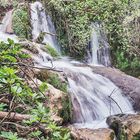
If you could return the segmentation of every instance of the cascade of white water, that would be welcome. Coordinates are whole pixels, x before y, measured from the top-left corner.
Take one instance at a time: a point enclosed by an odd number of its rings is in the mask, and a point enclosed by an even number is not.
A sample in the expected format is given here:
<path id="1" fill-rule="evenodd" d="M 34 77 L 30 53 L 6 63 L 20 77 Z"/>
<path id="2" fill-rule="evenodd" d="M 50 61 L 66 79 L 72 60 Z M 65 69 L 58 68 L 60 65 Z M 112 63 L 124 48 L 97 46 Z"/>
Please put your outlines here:
<path id="1" fill-rule="evenodd" d="M 7 30 L 8 26 L 11 26 L 12 19 L 12 15 L 13 11 L 12 9 L 11 11 L 7 12 L 5 16 L 2 21 L 2 22 L 0 26 L 0 41 L 8 42 L 7 41 L 8 37 L 9 38 L 15 41 L 16 42 L 18 42 L 17 37 L 15 35 L 7 33 Z"/>
<path id="2" fill-rule="evenodd" d="M 69 85 L 68 90 L 70 94 L 72 102 L 73 108 L 73 122 L 76 126 L 83 127 L 91 128 L 106 127 L 106 125 L 105 121 L 107 117 L 114 114 L 131 112 L 133 110 L 132 106 L 128 100 L 124 97 L 122 95 L 120 89 L 113 84 L 110 80 L 100 75 L 94 73 L 90 67 L 86 67 L 81 64 L 77 62 L 62 58 L 61 60 L 54 61 L 53 64 L 57 70 L 58 69 L 63 70 L 66 75 L 68 79 L 68 83 Z M 42 10 L 42 5 L 40 2 L 36 2 L 31 5 L 32 12 L 33 10 L 32 17 L 33 35 L 35 39 L 38 35 L 39 35 L 40 31 L 47 31 L 45 26 L 43 25 L 48 26 L 48 22 L 46 16 L 43 9 Z M 33 58 L 38 66 L 50 66 L 51 68 L 51 64 L 47 62 L 46 53 L 39 49 L 38 48 L 39 54 L 40 55 L 33 55 Z M 92 40 L 95 45 L 99 46 L 98 43 L 98 38 L 95 33 Z M 50 39 L 49 37 L 45 39 L 50 43 L 53 43 Z M 54 43 L 52 47 L 57 48 Z M 92 49 L 97 53 L 97 48 L 94 49 L 96 50 Z M 98 65 L 98 61 L 96 58 L 96 62 Z M 37 9 L 40 9 L 38 14 Z M 40 17 L 37 15 L 41 15 Z M 99 124 L 103 121 L 103 123 Z M 34 18 L 34 23 L 33 21 Z"/>
<path id="3" fill-rule="evenodd" d="M 35 40 L 39 37 L 40 33 L 47 33 L 44 36 L 43 42 L 42 43 L 48 44 L 52 47 L 55 48 L 59 53 L 60 51 L 60 49 L 58 43 L 57 45 L 56 34 L 55 29 L 53 24 L 49 15 L 46 15 L 45 9 L 44 8 L 42 4 L 43 3 L 38 2 L 34 2 L 36 3 L 31 4 L 31 23 L 33 28 L 32 32 L 33 40 Z"/>
<path id="4" fill-rule="evenodd" d="M 98 24 L 96 25 L 92 23 L 92 30 L 91 41 L 90 45 L 92 46 L 90 46 L 92 50 L 92 54 L 90 62 L 94 65 L 98 65 L 111 66 L 110 55 L 110 47 L 106 38 L 105 34 L 102 34 L 104 33 L 100 31 L 100 28 Z"/>
<path id="5" fill-rule="evenodd" d="M 92 32 L 91 40 L 92 54 L 92 58 L 91 56 L 92 60 L 92 64 L 95 65 L 99 65 L 100 64 L 98 60 L 98 51 L 99 47 L 98 34 L 97 32 L 93 27 Z"/>
<path id="6" fill-rule="evenodd" d="M 90 67 L 86 67 L 81 65 L 80 63 L 78 67 L 78 62 L 74 62 L 67 59 L 63 59 L 58 61 L 54 61 L 53 64 L 54 65 L 56 69 L 64 71 L 65 75 L 67 76 L 69 85 L 68 89 L 70 94 L 73 106 L 73 122 L 76 126 L 80 127 L 91 128 L 102 128 L 107 126 L 105 122 L 107 117 L 111 115 L 122 113 L 128 113 L 133 112 L 133 110 L 132 106 L 128 100 L 128 99 L 122 96 L 121 91 L 119 88 L 108 79 L 100 75 L 94 73 Z M 45 63 L 41 58 L 37 58 L 36 61 L 41 66 L 47 66 L 51 67 L 50 63 Z"/>

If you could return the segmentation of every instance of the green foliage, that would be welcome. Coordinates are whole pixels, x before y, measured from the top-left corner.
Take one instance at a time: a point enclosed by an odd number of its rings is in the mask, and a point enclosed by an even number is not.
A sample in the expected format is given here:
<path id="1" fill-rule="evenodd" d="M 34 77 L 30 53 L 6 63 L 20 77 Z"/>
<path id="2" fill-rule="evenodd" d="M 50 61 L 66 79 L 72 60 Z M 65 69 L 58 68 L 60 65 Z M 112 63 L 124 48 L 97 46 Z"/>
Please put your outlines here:
<path id="1" fill-rule="evenodd" d="M 72 119 L 72 105 L 70 99 L 70 98 L 68 95 L 66 98 L 65 96 L 62 100 L 62 105 L 63 107 L 60 113 L 59 111 L 60 114 L 60 117 L 62 117 L 64 121 L 62 122 L 66 123 L 70 122 Z"/>
<path id="2" fill-rule="evenodd" d="M 0 0 L 0 6 L 6 7 L 5 8 L 9 6 L 13 6 L 17 5 L 18 1 L 17 0 L 13 0 L 9 2 L 9 0 Z"/>
<path id="3" fill-rule="evenodd" d="M 63 49 L 66 53 L 69 53 L 70 51 L 70 55 L 79 57 L 83 56 L 84 52 L 85 52 L 85 48 L 89 39 L 90 32 L 88 27 L 89 27 L 88 15 L 84 12 L 82 8 L 85 3 L 86 2 L 76 1 L 72 1 L 67 2 L 56 0 L 57 1 L 49 0 L 48 0 L 49 2 L 50 5 L 47 4 L 48 2 L 46 2 L 46 4 L 47 8 L 45 9 L 50 9 L 52 16 L 56 24 L 56 28 L 58 36 L 59 41 Z"/>
<path id="4" fill-rule="evenodd" d="M 9 140 L 25 140 L 21 138 L 18 138 L 18 137 L 17 133 L 8 132 L 2 131 L 1 133 L 0 131 L 1 134 L 0 135 L 1 137 L 6 139 Z"/>
<path id="5" fill-rule="evenodd" d="M 51 125 L 50 123 L 48 127 L 51 129 L 52 133 L 53 131 L 51 138 L 49 139 L 54 140 L 72 140 L 70 138 L 70 134 L 68 130 L 60 127 L 61 126 L 57 126 L 53 123 L 51 123 Z M 61 130 L 63 131 L 58 131 Z"/>
<path id="6" fill-rule="evenodd" d="M 60 75 L 54 73 L 49 75 L 48 76 L 47 82 L 54 86 L 55 88 L 59 89 L 64 92 L 67 93 L 67 83 L 66 82 L 62 82 L 62 81 L 59 76 Z"/>
<path id="7" fill-rule="evenodd" d="M 120 51 L 116 51 L 116 52 L 115 56 L 116 54 L 116 58 L 115 62 L 116 60 L 115 64 L 116 62 L 116 67 L 120 68 L 121 70 L 127 72 L 125 73 L 138 77 L 136 76 L 140 75 L 140 70 L 139 72 L 140 66 L 140 58 L 139 58 L 135 56 L 130 56 L 128 59 L 129 54 L 126 54 L 126 52 Z"/>
<path id="8" fill-rule="evenodd" d="M 10 5 L 9 1 L 7 0 L 0 0 L 0 6 L 6 7 Z"/>
<path id="9" fill-rule="evenodd" d="M 132 140 L 140 140 L 140 133 L 139 133 L 135 135 Z"/>
<path id="10" fill-rule="evenodd" d="M 12 40 L 8 39 L 8 45 L 3 42 L 0 43 L 0 73 L 0 91 L 1 97 L 4 93 L 8 94 L 8 100 L 13 100 L 16 105 L 20 104 L 23 106 L 27 105 L 29 109 L 25 109 L 23 113 L 28 114 L 32 117 L 30 119 L 25 121 L 19 122 L 19 123 L 25 127 L 27 126 L 32 128 L 33 127 L 38 127 L 36 126 L 41 125 L 45 128 L 44 129 L 49 131 L 49 135 L 43 135 L 45 134 L 41 131 L 36 131 L 33 133 L 29 133 L 26 137 L 26 139 L 34 138 L 38 138 L 38 137 L 42 140 L 48 139 L 57 140 L 68 140 L 70 139 L 68 130 L 57 126 L 56 125 L 50 118 L 50 111 L 48 107 L 45 107 L 43 103 L 47 100 L 43 93 L 45 93 L 47 89 L 47 85 L 46 83 L 42 83 L 37 89 L 32 88 L 27 85 L 27 83 L 24 78 L 19 77 L 20 73 L 19 69 L 18 68 L 19 66 L 13 64 L 17 64 L 19 60 L 20 59 L 24 60 L 26 58 L 22 51 L 21 52 L 21 48 L 19 44 L 15 44 Z M 19 133 L 15 131 L 14 127 L 11 127 L 11 132 L 1 132 L 0 137 L 2 137 L 9 140 L 20 140 L 22 139 L 18 137 Z M 10 111 L 10 107 L 6 105 L 1 103 L 0 106 L 0 111 L 4 111 L 6 107 L 6 111 L 8 112 Z M 13 110 L 16 111 L 18 110 L 18 113 L 22 113 L 24 109 L 19 109 L 17 108 Z"/>
<path id="11" fill-rule="evenodd" d="M 121 132 L 120 133 L 118 137 L 119 140 L 126 140 L 127 138 L 127 133 L 125 133 L 123 129 L 119 131 Z"/>
<path id="12" fill-rule="evenodd" d="M 64 80 L 62 80 L 59 74 L 49 71 L 43 70 L 42 70 L 37 74 L 37 78 L 41 80 L 42 81 L 46 82 L 47 80 L 48 83 L 52 85 L 56 88 L 66 93 L 67 93 L 67 82 Z"/>
<path id="13" fill-rule="evenodd" d="M 1 103 L 0 104 L 0 111 L 4 111 L 7 106 L 7 104 Z"/>
<path id="14" fill-rule="evenodd" d="M 16 9 L 13 14 L 13 29 L 16 35 L 17 35 L 21 38 L 24 38 L 31 39 L 31 31 L 30 22 L 29 18 L 30 19 L 29 15 L 28 8 L 25 4 L 24 6 L 20 6 L 22 7 Z"/>
<path id="15" fill-rule="evenodd" d="M 10 62 L 8 63 L 13 62 L 17 62 L 15 61 L 19 58 L 26 58 L 29 56 L 27 55 L 26 55 L 22 53 L 21 53 L 20 49 L 20 45 L 19 44 L 15 44 L 13 41 L 13 40 L 8 39 L 8 44 L 3 43 L 5 42 L 0 42 L 0 61 L 3 62 Z"/>
<path id="16" fill-rule="evenodd" d="M 41 32 L 38 37 L 37 36 L 36 42 L 41 44 L 43 41 L 46 34 L 45 32 Z"/>
<path id="17" fill-rule="evenodd" d="M 51 16 L 52 15 L 53 20 L 54 20 L 57 31 L 58 38 L 62 46 L 63 50 L 73 56 L 77 57 L 83 57 L 86 51 L 85 50 L 87 45 L 90 38 L 91 30 L 90 28 L 91 22 L 97 22 L 101 24 L 103 29 L 107 34 L 109 42 L 112 48 L 112 61 L 115 66 L 126 72 L 129 70 L 126 68 L 132 69 L 132 65 L 135 63 L 137 66 L 133 68 L 135 73 L 138 71 L 137 68 L 140 67 L 140 64 L 137 63 L 137 59 L 139 62 L 139 55 L 136 50 L 140 47 L 138 41 L 140 36 L 139 33 L 139 10 L 138 12 L 139 6 L 139 1 L 137 0 L 127 1 L 129 0 L 117 0 L 113 1 L 107 0 L 90 0 L 84 1 L 78 0 L 74 1 L 44 0 L 46 4 L 46 8 Z M 122 54 L 119 55 L 119 53 L 123 53 L 124 57 L 122 58 Z M 133 64 L 129 63 L 135 61 Z M 116 55 L 116 51 L 118 52 Z M 123 59 L 123 63 L 122 60 Z"/>
<path id="18" fill-rule="evenodd" d="M 57 51 L 48 44 L 45 46 L 45 50 L 53 57 L 58 58 L 60 56 Z"/>

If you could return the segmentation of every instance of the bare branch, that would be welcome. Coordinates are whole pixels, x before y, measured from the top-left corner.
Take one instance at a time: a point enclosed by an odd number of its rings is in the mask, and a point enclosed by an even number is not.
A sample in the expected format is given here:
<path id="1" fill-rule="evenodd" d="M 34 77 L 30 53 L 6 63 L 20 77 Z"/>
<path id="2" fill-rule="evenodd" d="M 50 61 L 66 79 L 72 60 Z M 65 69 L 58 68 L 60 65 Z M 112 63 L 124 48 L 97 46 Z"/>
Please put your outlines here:
<path id="1" fill-rule="evenodd" d="M 58 72 L 64 72 L 61 70 L 57 70 L 53 67 L 45 67 L 47 66 L 43 67 L 45 66 L 41 67 L 38 67 L 25 64 L 21 62 L 13 63 L 8 63 L 0 62 L 0 65 L 13 65 L 14 67 L 14 65 L 26 67 L 38 69 L 49 70 L 50 70 Z"/>

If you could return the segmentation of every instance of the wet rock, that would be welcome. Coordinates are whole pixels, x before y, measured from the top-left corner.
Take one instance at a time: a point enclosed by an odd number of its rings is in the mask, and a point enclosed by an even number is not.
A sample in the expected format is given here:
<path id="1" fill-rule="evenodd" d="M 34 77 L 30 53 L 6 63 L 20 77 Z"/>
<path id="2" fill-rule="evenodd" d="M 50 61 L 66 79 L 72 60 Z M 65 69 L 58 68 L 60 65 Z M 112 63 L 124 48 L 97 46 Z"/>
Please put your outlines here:
<path id="1" fill-rule="evenodd" d="M 26 41 L 20 40 L 20 45 L 25 49 L 29 51 L 34 54 L 38 54 L 39 52 L 37 49 L 36 45 L 35 44 L 35 43 L 28 41 Z"/>
<path id="2" fill-rule="evenodd" d="M 13 9 L 11 12 L 11 18 L 10 16 L 9 21 L 6 28 L 5 32 L 9 34 L 14 34 L 12 22 L 12 17 Z"/>
<path id="3" fill-rule="evenodd" d="M 54 114 L 54 115 L 51 116 L 51 119 L 58 125 L 62 125 L 63 123 L 63 118 L 60 117 Z"/>
<path id="4" fill-rule="evenodd" d="M 68 83 L 67 82 L 67 78 L 66 78 L 64 73 L 62 71 L 61 73 L 56 71 L 51 70 L 53 71 L 51 71 L 45 70 L 41 69 L 43 70 L 38 71 L 36 75 L 38 79 L 40 79 L 42 81 L 47 82 L 52 85 L 56 88 L 64 92 L 67 92 L 67 87 Z"/>
<path id="5" fill-rule="evenodd" d="M 119 70 L 118 69 L 103 67 L 92 67 L 94 72 L 98 74 L 102 75 L 109 79 L 117 86 L 121 89 L 123 94 L 124 94 L 124 96 L 128 97 L 128 98 L 132 104 L 134 108 L 134 110 L 139 111 L 140 111 L 140 79 L 135 78 L 131 76 L 127 75 Z"/>
<path id="6" fill-rule="evenodd" d="M 115 137 L 113 130 L 107 128 L 97 129 L 96 130 L 88 129 L 85 128 L 84 130 L 84 128 L 80 129 L 72 127 L 70 127 L 71 132 L 71 136 L 73 140 L 114 140 L 114 135 Z"/>
<path id="7" fill-rule="evenodd" d="M 56 124 L 62 124 L 62 122 L 65 123 L 69 122 L 71 119 L 71 102 L 70 102 L 68 94 L 61 91 L 53 87 L 52 85 L 48 84 L 48 88 L 47 95 L 49 99 L 47 103 L 46 101 L 46 105 L 50 107 L 51 113 L 54 115 L 52 115 L 55 120 L 55 122 L 58 122 L 59 119 L 59 123 Z"/>
<path id="8" fill-rule="evenodd" d="M 125 115 L 121 114 L 123 115 L 117 115 L 108 117 L 107 122 L 110 128 L 111 128 L 115 131 L 116 137 L 117 135 L 118 140 L 138 140 L 140 139 L 139 135 L 140 137 L 140 115 L 132 114 L 134 115 L 130 114 L 132 115 Z"/>
<path id="9" fill-rule="evenodd" d="M 64 92 L 57 89 L 51 85 L 49 84 L 47 84 L 48 88 L 46 94 L 47 99 L 44 104 L 47 107 L 49 107 L 51 115 L 51 119 L 58 125 L 63 125 L 61 124 L 66 123 L 70 122 L 71 118 L 71 102 L 69 98 L 69 96 L 66 92 L 65 94 Z M 43 82 L 36 78 L 33 79 L 28 81 L 28 83 L 30 86 L 31 87 L 35 90 L 38 90 L 35 88 L 39 87 L 39 85 L 43 84 L 41 83 Z"/>

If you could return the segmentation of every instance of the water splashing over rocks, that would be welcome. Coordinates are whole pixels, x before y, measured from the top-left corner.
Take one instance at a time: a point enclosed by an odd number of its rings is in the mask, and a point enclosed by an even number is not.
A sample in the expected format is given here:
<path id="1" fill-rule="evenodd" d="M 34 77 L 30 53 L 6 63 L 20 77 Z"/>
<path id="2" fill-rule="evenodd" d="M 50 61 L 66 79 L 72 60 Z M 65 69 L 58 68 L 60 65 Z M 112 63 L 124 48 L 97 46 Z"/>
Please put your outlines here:
<path id="1" fill-rule="evenodd" d="M 56 35 L 55 28 L 53 24 L 49 15 L 46 15 L 45 9 L 44 8 L 42 4 L 43 3 L 38 2 L 34 2 L 36 3 L 31 4 L 31 23 L 33 28 L 32 33 L 33 39 L 34 41 L 38 38 L 41 33 L 45 33 L 44 37 L 43 38 L 42 43 L 48 44 L 52 47 L 55 48 L 59 53 L 60 51 L 60 49 L 56 39 Z"/>
<path id="2" fill-rule="evenodd" d="M 95 74 L 90 67 L 80 63 L 76 61 L 71 60 L 68 58 L 63 58 L 52 63 L 58 69 L 63 71 L 67 77 L 68 81 L 68 90 L 70 94 L 73 107 L 73 124 L 78 127 L 91 128 L 107 127 L 105 122 L 107 117 L 114 114 L 125 113 L 130 112 L 130 110 L 133 110 L 132 106 L 128 100 L 128 99 L 122 96 L 121 91 L 118 87 L 113 84 L 110 80 L 98 74 Z M 31 5 L 31 17 L 32 17 L 31 21 L 33 29 L 32 32 L 33 38 L 35 41 L 41 32 L 51 33 L 56 34 L 54 26 L 49 16 L 47 16 L 43 7 L 40 2 L 36 2 Z M 92 59 L 93 64 L 102 64 L 106 66 L 110 65 L 108 50 L 108 46 L 109 46 L 105 40 L 101 38 L 101 34 L 98 36 L 96 32 L 93 32 L 92 41 L 91 39 L 92 49 Z M 46 66 L 52 66 L 48 61 L 48 55 L 38 46 L 39 55 L 35 54 L 32 55 L 36 65 L 41 67 Z M 7 28 L 8 23 L 12 16 L 12 12 L 10 10 L 6 15 L 2 23 L 3 23 L 0 27 L 0 40 L 6 41 L 8 37 L 16 40 L 14 36 L 5 33 Z M 46 34 L 43 40 L 43 43 L 49 44 L 58 51 L 60 51 L 56 38 L 57 37 L 47 34 Z M 103 47 L 99 52 L 99 37 L 103 45 L 104 43 L 105 48 Z"/>
<path id="3" fill-rule="evenodd" d="M 116 86 L 108 79 L 98 74 L 95 74 L 89 66 L 85 66 L 79 62 L 71 60 L 67 57 L 53 62 L 53 65 L 58 69 L 63 71 L 67 77 L 69 85 L 68 90 L 70 94 L 72 102 L 73 108 L 73 122 L 75 126 L 88 128 L 92 128 L 107 127 L 105 122 L 107 117 L 114 114 L 125 113 L 129 112 L 133 109 L 130 103 L 127 98 L 123 97 L 120 89 Z M 37 38 L 41 32 L 48 32 L 55 33 L 54 25 L 52 23 L 51 19 L 46 16 L 45 10 L 40 2 L 36 2 L 31 5 L 31 9 L 32 25 L 33 29 L 32 33 L 33 35 L 33 39 Z M 109 46 L 100 33 L 98 37 L 98 34 L 93 30 L 93 35 L 91 40 L 92 52 L 92 64 L 102 64 L 106 66 L 110 66 L 109 51 L 108 53 Z M 46 53 L 41 50 L 40 55 L 41 57 L 34 55 L 33 57 L 37 65 L 42 67 L 45 66 L 51 66 L 51 64 L 47 62 Z M 46 35 L 43 42 L 48 43 L 57 50 L 59 50 L 56 41 L 52 36 Z M 103 43 L 103 48 L 99 49 L 99 40 Z"/>
<path id="4" fill-rule="evenodd" d="M 16 35 L 13 34 L 12 25 L 12 16 L 13 10 L 12 10 L 8 12 L 7 12 L 5 16 L 2 21 L 1 25 L 0 26 L 0 41 L 8 42 L 7 41 L 8 37 L 9 38 L 15 41 L 16 42 L 18 42 Z"/>

